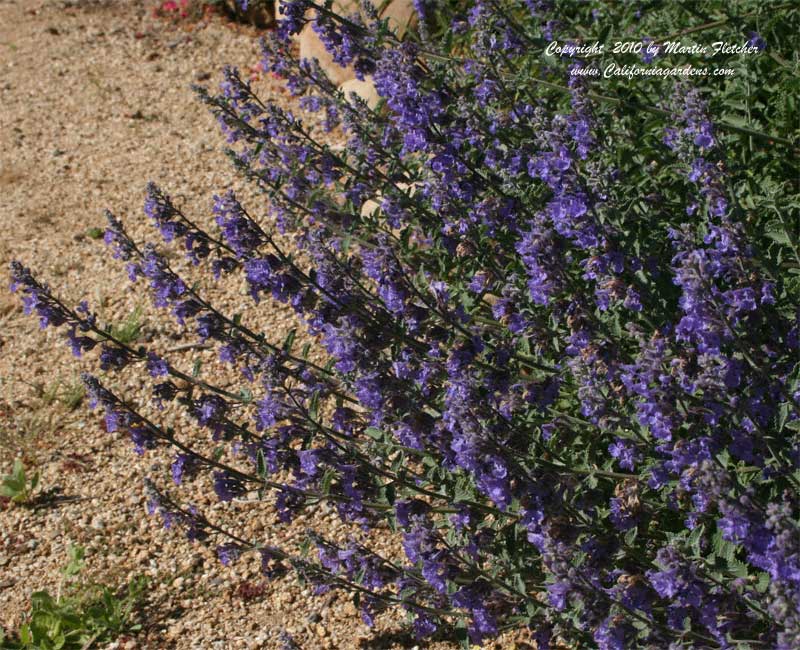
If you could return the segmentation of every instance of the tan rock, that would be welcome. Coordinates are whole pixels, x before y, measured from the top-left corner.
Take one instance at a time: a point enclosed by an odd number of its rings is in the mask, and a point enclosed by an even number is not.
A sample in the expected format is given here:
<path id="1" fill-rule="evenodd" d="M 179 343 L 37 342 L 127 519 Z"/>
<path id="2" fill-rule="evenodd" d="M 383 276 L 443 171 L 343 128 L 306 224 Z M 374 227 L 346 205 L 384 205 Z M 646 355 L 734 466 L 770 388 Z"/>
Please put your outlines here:
<path id="1" fill-rule="evenodd" d="M 316 59 L 323 70 L 334 84 L 338 86 L 347 81 L 355 78 L 355 70 L 351 67 L 343 67 L 334 62 L 332 55 L 327 51 L 320 38 L 313 29 L 311 24 L 306 24 L 301 32 L 299 40 L 299 54 L 301 59 Z"/>
<path id="2" fill-rule="evenodd" d="M 362 217 L 370 216 L 380 208 L 380 204 L 375 200 L 369 199 L 363 203 L 360 213 Z"/>
<path id="3" fill-rule="evenodd" d="M 406 191 L 409 196 L 414 196 L 417 190 L 419 184 L 415 182 L 410 184 L 402 182 L 398 182 L 397 187 L 401 190 Z"/>
<path id="4" fill-rule="evenodd" d="M 306 24 L 296 39 L 300 45 L 300 58 L 317 59 L 325 72 L 336 85 L 340 85 L 344 82 L 355 78 L 354 70 L 350 67 L 344 68 L 333 61 L 333 57 L 325 48 L 321 40 L 314 30 L 311 24 Z M 393 0 L 377 5 L 380 17 L 388 20 L 389 27 L 394 30 L 397 36 L 402 38 L 408 29 L 414 26 L 417 20 L 417 15 L 410 0 Z M 357 0 L 334 0 L 332 10 L 341 16 L 348 16 L 358 12 L 364 15 Z M 283 11 L 280 0 L 276 0 L 276 17 L 283 17 Z M 313 15 L 313 10 L 308 10 L 307 16 Z M 356 92 L 361 96 L 361 90 L 357 88 Z M 366 92 L 371 97 L 375 92 Z"/>
<path id="5" fill-rule="evenodd" d="M 365 101 L 370 109 L 375 109 L 380 101 L 380 97 L 377 92 L 371 77 L 365 77 L 364 81 L 357 79 L 350 79 L 339 86 L 339 90 L 343 92 L 347 100 L 351 102 L 351 93 L 353 93 Z"/>
<path id="6" fill-rule="evenodd" d="M 390 29 L 393 29 L 398 37 L 402 38 L 408 29 L 414 27 L 417 22 L 417 15 L 414 9 L 413 4 L 410 0 L 391 0 L 381 12 L 380 5 L 378 5 L 381 18 L 387 19 Z"/>
<path id="7" fill-rule="evenodd" d="M 369 199 L 363 203 L 360 213 L 362 217 L 370 216 L 377 211 L 380 207 L 382 199 L 382 195 L 379 195 L 372 199 Z M 408 194 L 409 197 L 413 197 L 417 190 L 419 184 L 415 183 L 410 184 L 402 182 L 398 182 L 396 185 L 398 189 Z M 393 229 L 394 233 L 399 235 L 400 230 Z"/>
<path id="8" fill-rule="evenodd" d="M 285 17 L 285 12 L 283 11 L 283 7 L 285 4 L 285 2 L 281 0 L 274 0 L 274 6 L 275 16 L 276 20 L 283 20 Z"/>
<path id="9" fill-rule="evenodd" d="M 334 11 L 338 14 L 346 17 L 355 13 L 360 13 L 360 0 L 334 0 L 332 7 Z"/>
<path id="10" fill-rule="evenodd" d="M 359 2 L 356 0 L 335 0 L 332 6 L 332 10 L 341 15 L 346 16 L 359 10 Z M 287 4 L 285 0 L 275 0 L 275 9 L 274 7 L 275 18 L 279 20 L 285 18 L 284 6 Z M 311 9 L 307 9 L 305 13 L 305 17 L 311 17 L 315 15 L 315 10 Z"/>

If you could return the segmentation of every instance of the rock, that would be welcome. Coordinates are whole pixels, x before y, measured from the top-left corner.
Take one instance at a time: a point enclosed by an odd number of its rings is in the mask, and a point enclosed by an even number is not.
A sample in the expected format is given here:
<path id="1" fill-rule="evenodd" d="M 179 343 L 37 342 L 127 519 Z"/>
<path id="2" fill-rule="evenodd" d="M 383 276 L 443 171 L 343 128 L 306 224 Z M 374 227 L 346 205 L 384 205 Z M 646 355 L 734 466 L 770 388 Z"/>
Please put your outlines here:
<path id="1" fill-rule="evenodd" d="M 347 16 L 356 13 L 360 13 L 360 0 L 334 0 L 332 7 L 333 11 L 342 16 Z"/>
<path id="2" fill-rule="evenodd" d="M 283 9 L 285 4 L 286 4 L 285 0 L 275 0 L 274 6 L 275 20 L 277 25 L 277 22 L 285 19 L 285 13 Z M 300 35 L 298 34 L 292 34 L 291 39 L 296 42 L 299 41 Z M 310 10 L 306 10 L 306 15 L 308 15 Z"/>
<path id="3" fill-rule="evenodd" d="M 417 190 L 418 183 L 413 183 L 409 184 L 409 183 L 400 182 L 396 184 L 400 190 L 405 191 L 409 197 L 413 197 Z"/>
<path id="4" fill-rule="evenodd" d="M 366 77 L 363 81 L 355 78 L 344 82 L 339 86 L 339 90 L 343 92 L 347 100 L 352 102 L 351 93 L 355 93 L 359 97 L 364 100 L 369 108 L 374 110 L 380 101 L 380 97 L 377 92 L 371 77 Z"/>
<path id="5" fill-rule="evenodd" d="M 360 213 L 362 217 L 366 217 L 371 215 L 380 208 L 380 204 L 372 199 L 363 202 Z"/>
<path id="6" fill-rule="evenodd" d="M 345 0 L 333 0 L 332 10 L 341 15 L 348 15 L 358 10 L 359 3 Z M 276 21 L 285 19 L 284 7 L 287 3 L 286 0 L 275 0 L 274 9 L 274 15 Z M 305 18 L 310 19 L 315 16 L 315 12 L 312 8 L 305 11 Z M 299 40 L 299 34 L 293 34 L 292 39 L 296 41 Z"/>
<path id="7" fill-rule="evenodd" d="M 402 38 L 408 29 L 415 27 L 417 20 L 417 15 L 414 9 L 413 4 L 410 0 L 392 0 L 381 13 L 381 18 L 388 19 L 388 26 L 395 31 L 398 38 Z"/>
<path id="8" fill-rule="evenodd" d="M 299 40 L 299 54 L 301 59 L 316 59 L 322 69 L 334 84 L 338 86 L 347 81 L 355 78 L 355 72 L 352 66 L 345 68 L 334 62 L 332 55 L 327 51 L 321 40 L 310 24 L 306 24 L 301 32 Z"/>

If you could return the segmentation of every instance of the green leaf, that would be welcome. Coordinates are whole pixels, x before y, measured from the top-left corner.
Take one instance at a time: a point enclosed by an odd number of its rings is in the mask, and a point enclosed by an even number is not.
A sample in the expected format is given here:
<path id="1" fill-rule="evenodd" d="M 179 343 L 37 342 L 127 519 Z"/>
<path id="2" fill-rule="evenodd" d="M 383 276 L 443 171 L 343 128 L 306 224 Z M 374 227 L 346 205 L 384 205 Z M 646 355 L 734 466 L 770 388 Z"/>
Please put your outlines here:
<path id="1" fill-rule="evenodd" d="M 717 530 L 712 537 L 712 550 L 714 555 L 722 560 L 726 563 L 730 563 L 734 558 L 736 551 L 736 545 L 728 541 L 723 539 L 721 531 Z"/>
<path id="2" fill-rule="evenodd" d="M 288 354 L 291 350 L 297 333 L 297 328 L 292 328 L 287 335 L 284 341 L 282 348 L 284 352 Z"/>
<path id="3" fill-rule="evenodd" d="M 390 483 L 385 486 L 385 496 L 386 500 L 390 505 L 394 505 L 396 498 L 396 489 L 394 483 Z"/>
<path id="4" fill-rule="evenodd" d="M 319 401 L 320 393 L 316 390 L 312 395 L 310 403 L 308 410 L 309 418 L 317 423 L 318 420 L 318 413 Z"/>
<path id="5" fill-rule="evenodd" d="M 332 484 L 335 474 L 332 469 L 326 469 L 320 482 L 320 493 L 324 496 L 328 496 L 330 493 Z"/>
<path id="6" fill-rule="evenodd" d="M 768 231 L 765 233 L 767 237 L 780 244 L 785 245 L 791 245 L 791 241 L 785 231 L 779 230 L 774 230 L 772 231 Z"/>
<path id="7" fill-rule="evenodd" d="M 31 646 L 33 642 L 33 637 L 31 629 L 29 625 L 25 624 L 20 627 L 19 634 L 20 639 L 21 643 L 25 646 Z"/>
<path id="8" fill-rule="evenodd" d="M 454 630 L 456 639 L 464 650 L 470 650 L 470 643 L 466 621 L 463 619 L 459 619 L 456 625 Z"/>
<path id="9" fill-rule="evenodd" d="M 785 427 L 792 430 L 796 431 L 800 431 L 800 419 L 796 419 L 794 420 L 789 422 L 785 424 Z"/>
<path id="10" fill-rule="evenodd" d="M 687 540 L 687 543 L 695 556 L 700 556 L 701 552 L 700 543 L 706 526 L 702 524 L 695 527 L 690 534 Z"/>
<path id="11" fill-rule="evenodd" d="M 261 479 L 266 478 L 267 474 L 267 466 L 265 457 L 264 453 L 262 449 L 258 449 L 257 454 L 257 474 Z"/>
<path id="12" fill-rule="evenodd" d="M 67 549 L 69 561 L 63 571 L 64 575 L 67 577 L 71 577 L 77 575 L 82 569 L 84 565 L 85 549 L 84 547 L 77 545 L 70 544 Z M 46 592 L 42 592 L 42 598 L 50 598 L 49 594 Z"/>
<path id="13" fill-rule="evenodd" d="M 735 575 L 740 578 L 747 578 L 749 574 L 749 566 L 745 563 L 739 561 L 733 558 L 728 564 L 728 570 Z"/>
<path id="14" fill-rule="evenodd" d="M 10 482 L 12 481 L 5 480 L 0 488 L 0 495 L 7 497 L 12 498 L 19 494 L 20 490 L 19 486 L 14 483 Z"/>
<path id="15" fill-rule="evenodd" d="M 12 475 L 14 479 L 20 482 L 23 486 L 26 481 L 26 476 L 24 466 L 20 459 L 15 459 L 12 471 Z"/>

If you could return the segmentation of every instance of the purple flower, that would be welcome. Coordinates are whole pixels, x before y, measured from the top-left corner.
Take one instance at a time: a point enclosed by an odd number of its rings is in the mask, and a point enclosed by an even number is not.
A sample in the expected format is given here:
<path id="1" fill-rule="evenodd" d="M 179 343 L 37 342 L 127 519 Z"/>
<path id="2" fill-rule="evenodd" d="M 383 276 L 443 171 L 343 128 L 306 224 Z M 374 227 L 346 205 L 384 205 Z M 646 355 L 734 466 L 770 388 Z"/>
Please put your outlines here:
<path id="1" fill-rule="evenodd" d="M 244 549 L 238 543 L 228 543 L 217 546 L 216 551 L 219 560 L 224 566 L 228 566 L 236 561 L 241 555 Z"/>
<path id="2" fill-rule="evenodd" d="M 137 427 L 130 427 L 129 432 L 130 437 L 134 445 L 134 449 L 137 454 L 143 455 L 146 449 L 150 449 L 155 447 L 155 439 L 150 430 L 145 427 L 135 426 Z"/>
<path id="3" fill-rule="evenodd" d="M 153 247 L 147 246 L 138 271 L 150 281 L 150 286 L 154 294 L 154 304 L 158 307 L 166 307 L 177 300 L 187 292 L 187 287 L 181 279 L 169 270 L 165 260 L 157 253 Z"/>
<path id="4" fill-rule="evenodd" d="M 216 494 L 221 501 L 226 502 L 231 501 L 235 498 L 243 494 L 246 490 L 244 483 L 238 478 L 225 471 L 214 472 L 213 488 Z"/>
<path id="5" fill-rule="evenodd" d="M 430 616 L 426 613 L 421 611 L 417 611 L 413 624 L 415 638 L 420 639 L 432 635 L 437 631 L 438 626 Z"/>
<path id="6" fill-rule="evenodd" d="M 245 213 L 241 205 L 231 190 L 223 196 L 214 196 L 214 212 L 217 223 L 221 228 L 224 239 L 233 250 L 238 258 L 247 258 L 255 254 L 257 250 L 264 242 L 261 230 Z"/>
<path id="7" fill-rule="evenodd" d="M 71 327 L 67 333 L 68 340 L 74 356 L 81 357 L 83 351 L 88 351 L 92 349 L 96 346 L 97 342 L 95 339 L 87 336 L 78 336 L 75 327 Z"/>
<path id="8" fill-rule="evenodd" d="M 154 353 L 152 352 L 148 352 L 146 366 L 150 376 L 156 378 L 166 376 L 169 374 L 169 367 L 166 361 Z"/>
<path id="9" fill-rule="evenodd" d="M 136 246 L 128 236 L 120 220 L 115 217 L 110 211 L 106 211 L 106 217 L 109 225 L 104 233 L 104 243 L 109 246 L 113 246 L 113 258 L 126 261 L 130 260 L 137 252 Z"/>
<path id="10" fill-rule="evenodd" d="M 265 394 L 262 400 L 258 403 L 256 417 L 256 430 L 261 431 L 272 427 L 285 416 L 286 408 L 281 400 L 277 391 L 268 389 Z"/>
<path id="11" fill-rule="evenodd" d="M 127 351 L 121 348 L 104 344 L 101 346 L 100 361 L 101 369 L 106 370 L 112 369 L 116 370 L 120 370 L 130 363 L 131 359 Z"/>
<path id="12" fill-rule="evenodd" d="M 566 607 L 567 603 L 567 599 L 572 590 L 572 586 L 569 582 L 563 581 L 559 581 L 547 587 L 548 597 L 550 604 L 558 610 L 563 611 Z"/>
<path id="13" fill-rule="evenodd" d="M 170 198 L 164 194 L 153 182 L 147 184 L 147 193 L 144 205 L 144 213 L 157 225 L 165 242 L 170 242 L 185 235 L 188 229 L 185 223 L 180 220 L 179 214 L 172 204 Z"/>
<path id="14" fill-rule="evenodd" d="M 212 426 L 220 422 L 227 412 L 228 406 L 227 402 L 220 396 L 213 394 L 205 394 L 198 399 L 195 403 L 194 414 L 201 426 Z"/>
<path id="15" fill-rule="evenodd" d="M 430 505 L 417 499 L 411 500 L 398 500 L 395 504 L 395 513 L 397 520 L 401 527 L 406 528 L 411 525 L 412 520 L 419 518 L 423 518 L 430 509 Z"/>
<path id="16" fill-rule="evenodd" d="M 185 478 L 195 473 L 196 469 L 200 466 L 196 457 L 192 455 L 184 453 L 178 453 L 171 465 L 171 472 L 173 480 L 176 485 L 180 485 Z"/>
<path id="17" fill-rule="evenodd" d="M 624 650 L 629 646 L 627 642 L 635 631 L 632 627 L 626 624 L 619 617 L 610 617 L 594 630 L 593 637 L 599 650 Z"/>
<path id="18" fill-rule="evenodd" d="M 613 458 L 617 459 L 621 468 L 633 471 L 635 469 L 635 465 L 637 458 L 637 454 L 635 445 L 629 441 L 618 438 L 609 447 L 609 452 Z"/>
<path id="19" fill-rule="evenodd" d="M 766 49 L 767 45 L 766 41 L 761 35 L 751 30 L 748 34 L 747 46 L 756 48 L 758 51 L 762 51 Z"/>
<path id="20" fill-rule="evenodd" d="M 297 453 L 302 471 L 310 478 L 315 478 L 320 472 L 324 451 L 320 449 L 300 450 Z"/>

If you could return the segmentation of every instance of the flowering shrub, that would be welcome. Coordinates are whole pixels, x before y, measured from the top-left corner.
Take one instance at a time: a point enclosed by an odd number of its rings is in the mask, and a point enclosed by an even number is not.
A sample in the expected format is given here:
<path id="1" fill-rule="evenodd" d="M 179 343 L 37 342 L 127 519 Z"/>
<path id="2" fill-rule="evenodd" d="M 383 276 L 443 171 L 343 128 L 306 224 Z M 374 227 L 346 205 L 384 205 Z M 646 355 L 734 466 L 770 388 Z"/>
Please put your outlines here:
<path id="1" fill-rule="evenodd" d="M 322 144 L 299 117 L 259 99 L 235 69 L 226 69 L 218 95 L 197 88 L 220 122 L 235 164 L 268 198 L 267 217 L 241 204 L 232 192 L 214 198 L 215 229 L 206 229 L 150 184 L 144 210 L 167 244 L 180 247 L 199 273 L 242 274 L 256 306 L 270 299 L 289 304 L 329 354 L 329 364 L 312 362 L 307 350 L 247 327 L 247 317 L 220 312 L 154 245 L 135 242 L 110 212 L 104 240 L 155 302 L 242 375 L 240 392 L 180 370 L 157 351 L 129 345 L 102 328 L 87 302 L 73 308 L 18 262 L 12 265 L 13 287 L 44 326 L 62 327 L 77 357 L 97 348 L 103 371 L 149 372 L 156 405 L 179 404 L 222 448 L 214 454 L 145 413 L 145 398 L 117 394 L 104 378 L 84 377 L 93 404 L 104 408 L 108 431 L 127 430 L 139 454 L 164 443 L 176 447 L 173 481 L 206 480 L 223 502 L 257 490 L 285 523 L 321 500 L 333 504 L 342 520 L 370 528 L 397 530 L 405 558 L 311 534 L 311 556 L 241 537 L 148 481 L 150 509 L 191 538 L 215 543 L 222 563 L 233 563 L 245 553 L 259 553 L 267 576 L 293 569 L 319 589 L 350 589 L 366 622 L 388 606 L 406 609 L 419 637 L 444 629 L 477 643 L 515 626 L 529 626 L 540 649 L 556 646 L 614 648 L 797 648 L 800 643 L 800 363 L 800 257 L 795 66 L 791 36 L 800 31 L 800 10 L 791 4 L 759 8 L 758 2 L 724 3 L 623 3 L 480 0 L 456 11 L 455 3 L 418 2 L 420 33 L 399 41 L 369 8 L 345 18 L 306 0 L 288 2 L 277 35 L 264 45 L 264 68 L 284 77 L 303 107 L 348 138 L 344 148 Z M 753 54 L 719 54 L 712 65 L 734 68 L 735 76 L 598 78 L 583 73 L 597 58 L 547 55 L 548 42 L 643 39 L 653 47 L 614 56 L 618 64 L 679 65 L 661 45 L 684 35 L 748 44 Z M 337 91 L 316 63 L 292 61 L 287 40 L 310 20 L 338 63 L 372 79 L 382 100 L 376 110 Z M 282 247 L 278 232 L 293 235 L 297 252 Z M 687 54 L 690 63 L 711 66 L 701 55 Z"/>

